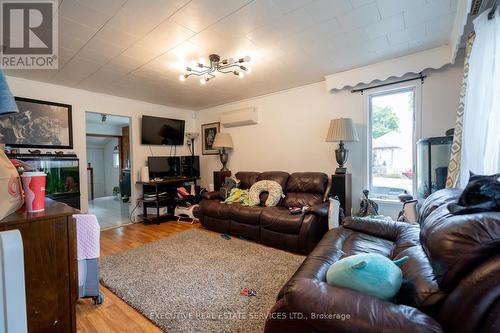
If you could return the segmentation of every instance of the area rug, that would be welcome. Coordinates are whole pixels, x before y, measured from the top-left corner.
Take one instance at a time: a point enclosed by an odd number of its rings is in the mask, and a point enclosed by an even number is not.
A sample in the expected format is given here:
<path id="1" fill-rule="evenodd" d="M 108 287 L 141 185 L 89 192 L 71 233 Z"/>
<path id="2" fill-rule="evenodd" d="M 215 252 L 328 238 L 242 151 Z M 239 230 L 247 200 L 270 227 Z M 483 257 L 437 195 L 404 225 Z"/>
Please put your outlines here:
<path id="1" fill-rule="evenodd" d="M 219 234 L 199 229 L 193 229 L 119 254 L 101 258 L 101 279 L 104 285 L 162 329 L 170 333 L 185 332 L 263 332 L 266 315 L 275 302 L 277 294 L 286 281 L 290 278 L 304 260 L 304 256 L 294 254 L 235 238 L 226 241 Z M 239 294 L 241 289 L 254 289 L 258 295 L 251 297 Z"/>

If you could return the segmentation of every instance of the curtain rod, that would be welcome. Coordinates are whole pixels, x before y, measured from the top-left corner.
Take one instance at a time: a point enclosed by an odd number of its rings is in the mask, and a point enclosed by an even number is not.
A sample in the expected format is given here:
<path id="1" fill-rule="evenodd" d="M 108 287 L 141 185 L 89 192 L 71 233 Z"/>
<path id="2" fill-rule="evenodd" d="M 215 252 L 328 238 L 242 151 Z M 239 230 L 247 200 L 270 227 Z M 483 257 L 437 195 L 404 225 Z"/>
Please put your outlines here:
<path id="1" fill-rule="evenodd" d="M 369 90 L 390 85 L 407 82 L 415 80 L 420 79 L 422 84 L 424 83 L 424 79 L 428 76 L 423 75 L 422 72 L 420 72 L 418 77 L 411 78 L 407 79 L 400 80 L 388 83 L 381 84 L 367 87 L 363 88 L 355 89 L 351 90 L 351 93 L 354 93 L 361 92 L 362 95 L 365 90 Z"/>

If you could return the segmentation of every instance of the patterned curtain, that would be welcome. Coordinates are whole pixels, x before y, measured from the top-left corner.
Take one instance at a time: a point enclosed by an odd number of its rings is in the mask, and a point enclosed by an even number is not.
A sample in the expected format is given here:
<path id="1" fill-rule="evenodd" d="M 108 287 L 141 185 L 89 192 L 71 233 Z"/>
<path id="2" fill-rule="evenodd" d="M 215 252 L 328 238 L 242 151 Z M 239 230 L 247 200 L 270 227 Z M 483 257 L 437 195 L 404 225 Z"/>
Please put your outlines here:
<path id="1" fill-rule="evenodd" d="M 448 170 L 448 174 L 446 182 L 446 188 L 452 188 L 457 187 L 460 173 L 462 140 L 462 135 L 465 97 L 467 89 L 467 82 L 469 70 L 469 60 L 475 36 L 473 31 L 469 36 L 467 41 L 465 58 L 464 63 L 464 72 L 459 99 L 459 104 L 457 112 L 457 118 L 451 150 L 451 155 Z"/>

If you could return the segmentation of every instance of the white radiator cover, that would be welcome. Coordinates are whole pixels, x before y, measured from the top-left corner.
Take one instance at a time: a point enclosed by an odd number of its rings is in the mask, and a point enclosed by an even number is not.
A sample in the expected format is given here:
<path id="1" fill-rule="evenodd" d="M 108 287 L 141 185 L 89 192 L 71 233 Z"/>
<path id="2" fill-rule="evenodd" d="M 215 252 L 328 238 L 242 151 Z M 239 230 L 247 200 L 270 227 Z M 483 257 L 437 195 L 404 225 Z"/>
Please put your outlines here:
<path id="1" fill-rule="evenodd" d="M 220 115 L 220 123 L 225 127 L 232 127 L 250 125 L 257 124 L 259 119 L 258 118 L 258 112 L 256 108 L 250 107 L 252 108 L 247 108 L 229 111 L 223 112 Z"/>
<path id="2" fill-rule="evenodd" d="M 26 301 L 25 290 L 24 267 L 23 242 L 19 230 L 9 230 L 11 231 L 0 232 L 0 333 L 27 333 Z"/>

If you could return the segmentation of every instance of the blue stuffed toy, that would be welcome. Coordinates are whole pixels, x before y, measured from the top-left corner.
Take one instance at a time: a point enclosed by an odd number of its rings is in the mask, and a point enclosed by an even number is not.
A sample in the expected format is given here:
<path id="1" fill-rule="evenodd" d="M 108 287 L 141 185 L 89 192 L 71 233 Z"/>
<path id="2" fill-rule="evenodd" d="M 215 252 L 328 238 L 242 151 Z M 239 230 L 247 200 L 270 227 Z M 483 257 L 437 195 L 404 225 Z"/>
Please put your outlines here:
<path id="1" fill-rule="evenodd" d="M 405 256 L 393 262 L 389 259 L 379 254 L 371 254 L 367 253 L 350 256 L 342 259 L 331 265 L 327 272 L 326 277 L 327 283 L 336 287 L 342 287 L 352 289 L 367 295 L 373 296 L 388 301 L 393 300 L 400 288 L 402 283 L 402 271 L 398 266 L 407 261 L 409 257 Z"/>

